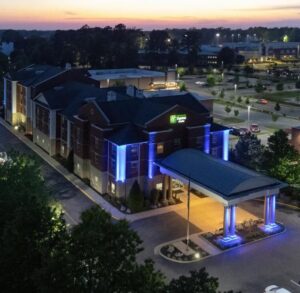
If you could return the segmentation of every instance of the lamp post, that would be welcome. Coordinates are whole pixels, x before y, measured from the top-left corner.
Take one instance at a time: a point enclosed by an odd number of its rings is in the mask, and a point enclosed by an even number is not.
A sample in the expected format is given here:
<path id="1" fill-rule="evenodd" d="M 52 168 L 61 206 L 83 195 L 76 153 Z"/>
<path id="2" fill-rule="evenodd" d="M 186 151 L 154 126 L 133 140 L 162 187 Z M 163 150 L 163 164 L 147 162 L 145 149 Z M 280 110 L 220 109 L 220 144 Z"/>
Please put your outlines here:
<path id="1" fill-rule="evenodd" d="M 216 33 L 216 37 L 217 45 L 219 45 L 219 43 L 220 33 Z"/>
<path id="2" fill-rule="evenodd" d="M 250 130 L 250 119 L 251 105 L 248 105 L 247 108 L 248 112 L 247 110 L 248 114 L 248 127 Z"/>

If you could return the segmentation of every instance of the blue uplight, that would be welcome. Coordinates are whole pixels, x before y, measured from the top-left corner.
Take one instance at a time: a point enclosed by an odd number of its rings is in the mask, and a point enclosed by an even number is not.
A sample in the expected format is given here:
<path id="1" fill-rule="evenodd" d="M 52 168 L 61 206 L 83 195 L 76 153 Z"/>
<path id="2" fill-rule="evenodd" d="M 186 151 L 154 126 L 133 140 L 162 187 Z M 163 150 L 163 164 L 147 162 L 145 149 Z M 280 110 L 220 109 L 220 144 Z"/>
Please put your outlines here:
<path id="1" fill-rule="evenodd" d="M 282 231 L 282 227 L 279 225 L 275 223 L 270 223 L 272 224 L 263 225 L 259 227 L 267 234 L 272 234 L 280 231 L 281 229 Z"/>
<path id="2" fill-rule="evenodd" d="M 211 125 L 210 124 L 206 124 L 205 126 L 204 124 L 204 152 L 207 154 L 211 153 L 210 152 L 210 129 Z"/>
<path id="3" fill-rule="evenodd" d="M 116 146 L 116 156 L 117 154 L 116 163 L 116 180 L 119 181 L 124 182 L 126 178 L 126 145 L 121 145 L 123 146 Z"/>
<path id="4" fill-rule="evenodd" d="M 224 130 L 223 133 L 223 160 L 228 161 L 229 157 L 229 134 L 230 130 Z"/>
<path id="5" fill-rule="evenodd" d="M 154 174 L 153 169 L 154 168 L 153 163 L 155 159 L 155 132 L 151 132 L 150 134 L 149 132 L 149 146 L 148 163 L 148 178 L 151 179 L 152 179 Z"/>
<path id="6" fill-rule="evenodd" d="M 221 237 L 217 240 L 220 246 L 225 247 L 223 248 L 228 248 L 239 245 L 242 241 L 242 238 L 239 236 L 235 234 L 234 235 L 230 235 L 225 237 Z"/>

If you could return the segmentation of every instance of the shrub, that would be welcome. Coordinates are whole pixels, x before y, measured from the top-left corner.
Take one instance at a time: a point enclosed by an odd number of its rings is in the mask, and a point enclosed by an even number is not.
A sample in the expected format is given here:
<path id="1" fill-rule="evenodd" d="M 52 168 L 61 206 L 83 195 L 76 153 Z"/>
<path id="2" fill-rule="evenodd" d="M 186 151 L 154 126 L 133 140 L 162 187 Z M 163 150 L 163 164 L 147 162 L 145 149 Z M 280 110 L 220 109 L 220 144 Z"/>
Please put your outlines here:
<path id="1" fill-rule="evenodd" d="M 282 83 L 278 83 L 276 86 L 276 90 L 279 91 L 283 91 L 284 88 L 284 84 Z"/>
<path id="2" fill-rule="evenodd" d="M 277 111 L 280 111 L 281 108 L 279 103 L 277 102 L 274 108 L 276 112 Z"/>
<path id="3" fill-rule="evenodd" d="M 239 110 L 235 109 L 237 110 L 234 110 L 234 115 L 237 117 L 239 114 Z"/>
<path id="4" fill-rule="evenodd" d="M 132 186 L 129 193 L 128 200 L 128 206 L 131 210 L 133 212 L 137 212 L 143 210 L 144 204 L 144 196 L 137 181 L 135 181 Z"/>
<path id="5" fill-rule="evenodd" d="M 155 189 L 152 189 L 150 193 L 150 200 L 153 205 L 157 205 L 159 198 L 160 197 L 159 190 Z"/>

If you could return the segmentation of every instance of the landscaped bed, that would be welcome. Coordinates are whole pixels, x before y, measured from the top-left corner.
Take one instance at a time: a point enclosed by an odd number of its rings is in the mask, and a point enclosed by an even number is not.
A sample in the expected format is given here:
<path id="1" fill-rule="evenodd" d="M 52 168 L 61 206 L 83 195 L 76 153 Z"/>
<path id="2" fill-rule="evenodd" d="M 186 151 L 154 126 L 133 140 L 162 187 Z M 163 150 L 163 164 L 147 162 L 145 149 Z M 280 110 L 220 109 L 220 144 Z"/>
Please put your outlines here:
<path id="1" fill-rule="evenodd" d="M 188 246 L 186 239 L 182 240 L 179 240 L 173 243 L 170 243 L 165 245 L 160 248 L 160 253 L 163 257 L 172 261 L 180 262 L 183 263 L 187 263 L 191 262 L 198 261 L 210 255 L 209 254 L 208 252 L 207 252 L 194 242 L 190 239 Z"/>
<path id="2" fill-rule="evenodd" d="M 222 250 L 224 250 L 239 246 L 248 243 L 255 241 L 283 232 L 285 228 L 282 224 L 278 223 L 272 226 L 268 227 L 269 229 L 265 228 L 263 220 L 259 219 L 260 220 L 252 220 L 246 221 L 236 226 L 236 235 L 233 237 L 228 237 L 228 239 L 224 240 L 223 235 L 223 228 L 213 233 L 210 232 L 201 234 L 201 236 Z"/>

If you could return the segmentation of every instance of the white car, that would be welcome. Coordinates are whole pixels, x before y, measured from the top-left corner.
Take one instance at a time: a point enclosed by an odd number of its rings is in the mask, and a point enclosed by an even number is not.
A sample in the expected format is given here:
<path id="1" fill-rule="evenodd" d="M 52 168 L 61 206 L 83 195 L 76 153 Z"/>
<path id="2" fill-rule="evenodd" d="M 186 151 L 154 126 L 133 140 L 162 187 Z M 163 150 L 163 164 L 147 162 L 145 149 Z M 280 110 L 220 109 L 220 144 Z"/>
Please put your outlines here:
<path id="1" fill-rule="evenodd" d="M 292 293 L 286 289 L 275 285 L 270 285 L 272 286 L 268 286 L 267 289 L 266 287 L 264 293 Z"/>
<path id="2" fill-rule="evenodd" d="M 200 81 L 195 82 L 196 86 L 197 85 L 203 86 L 206 85 L 206 82 Z"/>

